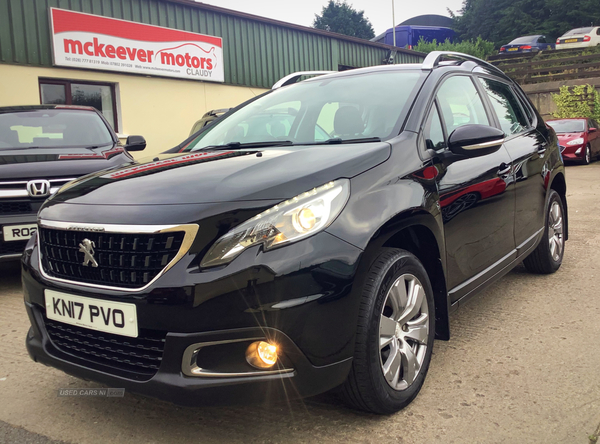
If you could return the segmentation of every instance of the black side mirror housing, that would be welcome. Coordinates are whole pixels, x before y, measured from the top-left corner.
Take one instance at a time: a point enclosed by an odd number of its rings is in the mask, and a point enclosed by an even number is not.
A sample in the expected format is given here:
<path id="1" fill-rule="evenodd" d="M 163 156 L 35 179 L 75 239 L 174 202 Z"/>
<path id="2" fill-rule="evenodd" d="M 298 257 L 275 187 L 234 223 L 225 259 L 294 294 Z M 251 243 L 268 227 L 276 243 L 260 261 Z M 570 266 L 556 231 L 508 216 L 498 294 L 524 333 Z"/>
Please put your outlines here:
<path id="1" fill-rule="evenodd" d="M 141 151 L 145 149 L 146 147 L 146 141 L 144 137 L 142 136 L 137 135 L 133 135 L 127 137 L 125 148 L 128 151 Z"/>
<path id="2" fill-rule="evenodd" d="M 504 132 L 496 128 L 487 125 L 473 124 L 468 124 L 460 127 L 453 131 L 449 137 L 449 150 L 454 154 L 469 157 L 476 157 L 490 154 L 498 150 L 504 142 L 505 138 Z"/>

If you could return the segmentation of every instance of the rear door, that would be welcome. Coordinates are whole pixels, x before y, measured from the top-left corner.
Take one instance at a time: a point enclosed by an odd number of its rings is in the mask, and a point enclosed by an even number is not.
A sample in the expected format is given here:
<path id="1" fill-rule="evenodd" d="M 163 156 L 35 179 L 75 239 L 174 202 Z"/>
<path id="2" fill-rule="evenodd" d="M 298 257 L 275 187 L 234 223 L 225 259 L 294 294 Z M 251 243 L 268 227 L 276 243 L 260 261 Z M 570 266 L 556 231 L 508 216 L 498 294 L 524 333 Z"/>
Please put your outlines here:
<path id="1" fill-rule="evenodd" d="M 498 126 L 506 135 L 505 147 L 513 161 L 513 173 L 515 181 L 515 192 L 516 196 L 514 234 L 515 243 L 520 254 L 536 242 L 537 236 L 544 227 L 546 190 L 547 182 L 550 171 L 547 164 L 546 152 L 549 145 L 547 140 L 536 129 L 536 117 L 531 109 L 524 109 L 525 104 L 523 99 L 519 99 L 508 82 L 479 76 L 478 80 L 496 116 Z"/>
<path id="2" fill-rule="evenodd" d="M 476 158 L 446 157 L 449 161 L 440 161 L 436 166 L 440 173 L 437 177 L 440 204 L 444 225 L 447 259 L 447 283 L 453 303 L 470 292 L 488 279 L 496 270 L 516 257 L 514 238 L 514 209 L 515 203 L 511 175 L 511 159 L 506 149 L 502 146 L 497 152 Z M 438 152 L 442 159 L 447 146 L 448 137 L 458 127 L 469 124 L 494 125 L 471 76 L 465 75 L 455 75 L 445 79 L 437 91 L 436 100 L 425 123 L 424 136 L 426 146 Z"/>

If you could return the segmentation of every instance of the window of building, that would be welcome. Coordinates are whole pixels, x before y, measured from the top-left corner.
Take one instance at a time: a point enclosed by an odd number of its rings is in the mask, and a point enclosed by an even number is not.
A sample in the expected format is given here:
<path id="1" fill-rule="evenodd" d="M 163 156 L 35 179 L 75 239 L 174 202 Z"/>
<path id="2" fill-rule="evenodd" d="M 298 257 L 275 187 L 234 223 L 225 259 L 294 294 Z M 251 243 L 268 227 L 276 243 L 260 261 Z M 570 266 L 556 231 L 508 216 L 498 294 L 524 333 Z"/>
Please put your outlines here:
<path id="1" fill-rule="evenodd" d="M 115 88 L 113 84 L 65 80 L 49 79 L 39 79 L 41 104 L 64 104 L 71 105 L 90 106 L 95 108 L 102 113 L 115 131 L 118 132 L 116 107 Z"/>

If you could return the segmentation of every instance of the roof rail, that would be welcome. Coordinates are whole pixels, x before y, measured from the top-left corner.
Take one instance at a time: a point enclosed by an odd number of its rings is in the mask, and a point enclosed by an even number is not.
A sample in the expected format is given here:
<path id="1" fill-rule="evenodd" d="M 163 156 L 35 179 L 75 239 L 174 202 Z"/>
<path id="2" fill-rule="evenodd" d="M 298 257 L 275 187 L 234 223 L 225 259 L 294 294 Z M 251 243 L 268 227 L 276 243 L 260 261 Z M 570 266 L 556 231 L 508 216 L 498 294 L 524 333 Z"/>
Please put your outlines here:
<path id="1" fill-rule="evenodd" d="M 479 65 L 484 66 L 498 72 L 502 72 L 499 68 L 485 61 L 473 56 L 461 53 L 448 51 L 434 51 L 429 53 L 423 62 L 422 66 L 422 70 L 431 70 L 440 65 L 441 59 L 446 58 L 459 60 L 466 61 L 471 61 L 476 63 Z"/>
<path id="2" fill-rule="evenodd" d="M 275 83 L 272 88 L 273 90 L 291 84 L 295 83 L 303 76 L 315 76 L 333 73 L 337 71 L 302 71 L 300 72 L 296 72 L 288 75 L 284 77 Z"/>

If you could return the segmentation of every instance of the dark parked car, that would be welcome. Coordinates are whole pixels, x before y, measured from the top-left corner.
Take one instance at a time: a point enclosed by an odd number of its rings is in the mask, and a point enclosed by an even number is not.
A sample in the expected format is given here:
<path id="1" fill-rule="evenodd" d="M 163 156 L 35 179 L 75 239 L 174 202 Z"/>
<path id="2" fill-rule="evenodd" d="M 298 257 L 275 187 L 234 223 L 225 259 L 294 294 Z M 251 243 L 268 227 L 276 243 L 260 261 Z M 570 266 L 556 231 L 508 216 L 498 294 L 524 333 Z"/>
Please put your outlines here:
<path id="1" fill-rule="evenodd" d="M 68 182 L 83 175 L 105 168 L 117 166 L 133 160 L 126 150 L 139 150 L 145 148 L 145 141 L 139 136 L 132 136 L 131 141 L 138 142 L 125 147 L 119 145 L 117 136 L 102 115 L 95 108 L 60 105 L 0 107 L 0 229 L 2 233 L 0 240 L 0 261 L 19 259 L 27 242 L 37 229 L 36 215 L 44 200 Z"/>
<path id="2" fill-rule="evenodd" d="M 434 338 L 449 340 L 449 312 L 522 262 L 534 273 L 552 273 L 560 267 L 567 235 L 567 208 L 564 170 L 554 132 L 548 128 L 518 86 L 495 67 L 471 56 L 433 51 L 422 64 L 377 66 L 321 76 L 275 89 L 246 103 L 182 143 L 177 152 L 90 175 L 48 200 L 40 211 L 38 235 L 29 242 L 23 260 L 24 301 L 32 323 L 26 342 L 32 359 L 87 379 L 184 404 L 312 395 L 336 388 L 352 406 L 377 413 L 391 413 L 409 404 L 421 389 L 431 360 Z M 264 132 L 264 120 L 254 118 L 285 107 L 295 109 L 294 122 L 276 137 Z M 454 209 L 444 218 L 441 200 L 468 188 L 482 198 Z M 317 125 L 329 134 L 328 140 L 317 140 Z"/>
<path id="3" fill-rule="evenodd" d="M 598 124 L 594 119 L 580 118 L 573 118 L 571 119 L 564 119 L 548 120 L 547 124 L 551 126 L 557 134 L 560 145 L 566 148 L 561 152 L 565 161 L 577 161 L 586 164 L 591 163 L 592 159 L 600 157 L 600 135 L 598 132 Z"/>
<path id="4" fill-rule="evenodd" d="M 534 52 L 551 49 L 555 49 L 555 44 L 548 41 L 544 35 L 533 35 L 531 36 L 527 36 L 519 37 L 507 44 L 501 47 L 499 53 L 521 53 Z"/>

